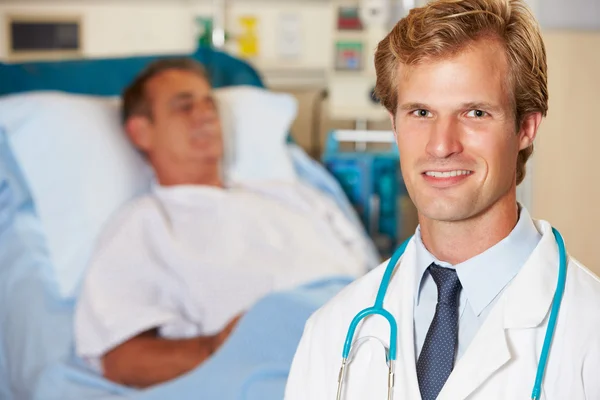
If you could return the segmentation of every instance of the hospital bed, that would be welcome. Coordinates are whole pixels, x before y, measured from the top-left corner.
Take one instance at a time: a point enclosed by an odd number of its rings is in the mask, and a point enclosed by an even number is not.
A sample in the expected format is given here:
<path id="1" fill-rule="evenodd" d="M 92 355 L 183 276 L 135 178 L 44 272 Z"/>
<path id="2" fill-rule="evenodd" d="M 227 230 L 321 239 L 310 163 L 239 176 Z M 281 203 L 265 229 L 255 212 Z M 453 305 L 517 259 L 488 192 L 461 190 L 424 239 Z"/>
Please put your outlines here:
<path id="1" fill-rule="evenodd" d="M 267 296 L 247 313 L 230 339 L 211 359 L 182 377 L 146 390 L 136 390 L 106 381 L 74 355 L 72 325 L 78 290 L 93 243 L 104 223 L 122 204 L 149 187 L 150 176 L 146 163 L 119 132 L 116 94 L 155 56 L 0 65 L 0 400 L 159 399 L 250 399 L 273 400 L 282 398 L 288 370 L 307 317 L 351 280 L 347 277 L 336 277 Z M 341 188 L 328 172 L 294 144 L 288 130 L 295 113 L 294 104 L 281 97 L 264 94 L 267 105 L 244 111 L 245 105 L 233 105 L 244 112 L 272 113 L 274 127 L 260 126 L 260 132 L 271 132 L 270 162 L 280 163 L 279 168 L 259 164 L 244 168 L 256 160 L 245 146 L 252 142 L 252 132 L 228 155 L 234 170 L 247 179 L 298 179 L 315 187 L 332 198 L 358 227 L 360 222 Z M 235 102 L 236 97 L 227 91 L 239 87 L 263 88 L 260 75 L 246 63 L 218 50 L 202 49 L 190 56 L 202 62 L 207 67 L 213 86 L 221 91 L 224 99 Z M 230 131 L 235 132 L 244 119 L 239 110 L 232 114 Z"/>

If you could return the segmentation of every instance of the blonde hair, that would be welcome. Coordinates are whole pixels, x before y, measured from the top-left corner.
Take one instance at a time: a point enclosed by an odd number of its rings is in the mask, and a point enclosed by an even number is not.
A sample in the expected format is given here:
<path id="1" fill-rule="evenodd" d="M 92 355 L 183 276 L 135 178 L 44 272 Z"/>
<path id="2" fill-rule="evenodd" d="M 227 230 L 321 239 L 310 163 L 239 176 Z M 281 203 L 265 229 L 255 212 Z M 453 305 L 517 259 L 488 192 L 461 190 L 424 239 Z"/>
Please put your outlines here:
<path id="1" fill-rule="evenodd" d="M 386 109 L 395 116 L 397 107 L 397 73 L 399 64 L 412 65 L 456 55 L 478 39 L 489 39 L 499 41 L 505 49 L 509 67 L 508 85 L 510 98 L 517 128 L 529 113 L 539 112 L 545 117 L 548 107 L 548 99 L 546 53 L 539 26 L 533 15 L 523 0 L 435 0 L 423 7 L 412 9 L 407 16 L 399 21 L 391 31 L 378 45 L 375 55 L 375 65 L 377 77 L 375 93 Z M 533 151 L 533 145 L 519 152 L 517 163 L 517 184 L 521 183 L 525 176 L 525 165 Z"/>

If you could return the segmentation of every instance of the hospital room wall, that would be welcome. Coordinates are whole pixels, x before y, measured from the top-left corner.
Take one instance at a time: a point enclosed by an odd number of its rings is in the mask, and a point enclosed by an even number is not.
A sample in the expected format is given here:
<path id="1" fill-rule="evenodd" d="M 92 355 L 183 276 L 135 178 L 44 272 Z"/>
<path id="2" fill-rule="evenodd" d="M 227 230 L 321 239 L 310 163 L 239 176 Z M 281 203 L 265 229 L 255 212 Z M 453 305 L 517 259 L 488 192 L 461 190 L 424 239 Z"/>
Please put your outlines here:
<path id="1" fill-rule="evenodd" d="M 548 219 L 564 234 L 568 250 L 573 255 L 600 276 L 599 228 L 600 224 L 600 180 L 597 173 L 598 155 L 600 148 L 600 122 L 598 112 L 600 105 L 600 31 L 580 31 L 550 30 L 545 33 L 549 70 L 549 109 L 547 118 L 542 123 L 536 143 L 533 168 L 533 217 Z"/>
<path id="2" fill-rule="evenodd" d="M 79 16 L 82 21 L 82 57 L 111 57 L 154 54 L 189 53 L 196 49 L 198 32 L 197 17 L 215 17 L 211 0 L 0 0 L 0 61 L 9 61 L 3 21 L 8 15 L 63 16 Z M 257 31 L 260 55 L 251 60 L 262 72 L 277 69 L 277 74 L 292 69 L 297 73 L 312 69 L 325 69 L 331 64 L 333 50 L 331 31 L 334 20 L 332 2 L 327 0 L 290 0 L 283 2 L 275 0 L 227 0 L 225 23 L 230 40 L 225 48 L 235 54 L 238 50 L 237 40 L 244 32 L 240 22 L 240 17 L 251 16 L 258 18 Z M 300 20 L 301 51 L 293 58 L 281 56 L 282 43 L 278 40 L 281 27 L 281 19 L 293 14 Z M 219 7 L 216 14 L 220 15 Z"/>
<path id="3" fill-rule="evenodd" d="M 168 1 L 150 1 L 142 3 L 133 1 L 61 0 L 7 0 L 0 3 L 0 22 L 4 23 L 4 19 L 9 15 L 62 16 L 76 16 L 82 19 L 82 55 L 86 57 L 107 57 L 128 56 L 134 54 L 151 54 L 189 52 L 194 48 L 193 23 L 181 23 L 191 18 L 188 8 L 183 6 L 183 2 L 178 0 Z M 0 59 L 4 59 L 8 53 L 5 40 L 0 40 Z"/>

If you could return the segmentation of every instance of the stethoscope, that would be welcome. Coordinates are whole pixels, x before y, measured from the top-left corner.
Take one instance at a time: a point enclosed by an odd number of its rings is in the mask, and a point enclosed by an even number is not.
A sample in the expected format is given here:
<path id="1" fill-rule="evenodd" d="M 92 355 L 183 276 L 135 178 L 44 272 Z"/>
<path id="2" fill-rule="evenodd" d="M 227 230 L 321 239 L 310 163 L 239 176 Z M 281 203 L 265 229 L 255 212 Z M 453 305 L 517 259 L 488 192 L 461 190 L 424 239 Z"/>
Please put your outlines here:
<path id="1" fill-rule="evenodd" d="M 353 319 L 348 330 L 342 354 L 342 363 L 338 377 L 337 400 L 341 400 L 343 384 L 349 357 L 351 353 L 352 342 L 358 323 L 367 316 L 376 314 L 386 318 L 390 326 L 390 342 L 389 350 L 386 349 L 386 358 L 388 366 L 388 392 L 387 399 L 391 400 L 393 395 L 395 367 L 397 352 L 397 323 L 394 317 L 388 311 L 383 308 L 383 301 L 397 263 L 403 254 L 411 238 L 409 238 L 394 252 L 387 266 L 379 287 L 374 305 L 359 312 Z M 532 400 L 539 400 L 541 393 L 541 388 L 551 344 L 554 334 L 556 323 L 565 286 L 567 262 L 567 257 L 563 238 L 556 228 L 552 228 L 559 251 L 559 264 L 558 281 L 553 300 L 551 312 L 537 369 L 536 377 L 531 397 Z"/>

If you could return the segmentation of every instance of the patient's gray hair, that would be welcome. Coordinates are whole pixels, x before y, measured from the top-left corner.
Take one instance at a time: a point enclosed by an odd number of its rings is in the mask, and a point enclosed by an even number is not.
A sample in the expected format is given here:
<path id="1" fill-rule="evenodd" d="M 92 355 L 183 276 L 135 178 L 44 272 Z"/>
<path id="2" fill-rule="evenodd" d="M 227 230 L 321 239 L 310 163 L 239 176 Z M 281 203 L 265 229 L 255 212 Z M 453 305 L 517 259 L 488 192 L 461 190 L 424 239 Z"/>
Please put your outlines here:
<path id="1" fill-rule="evenodd" d="M 133 116 L 144 116 L 151 119 L 152 115 L 151 108 L 146 97 L 146 83 L 155 76 L 167 70 L 179 70 L 188 71 L 196 74 L 210 83 L 210 80 L 207 72 L 202 64 L 190 58 L 164 58 L 150 63 L 134 80 L 124 91 L 122 97 L 121 115 L 122 123 L 126 123 L 127 120 Z"/>

